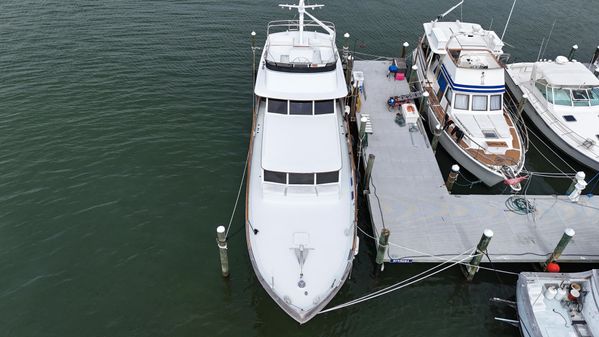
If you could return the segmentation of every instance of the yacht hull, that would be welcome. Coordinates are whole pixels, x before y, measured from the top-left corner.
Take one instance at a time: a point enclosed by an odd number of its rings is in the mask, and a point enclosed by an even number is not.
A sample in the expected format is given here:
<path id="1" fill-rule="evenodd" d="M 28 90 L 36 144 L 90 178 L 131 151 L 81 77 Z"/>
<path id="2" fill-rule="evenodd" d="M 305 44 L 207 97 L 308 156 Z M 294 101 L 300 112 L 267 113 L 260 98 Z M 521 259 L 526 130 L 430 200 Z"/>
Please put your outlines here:
<path id="1" fill-rule="evenodd" d="M 557 147 L 571 157 L 580 163 L 594 170 L 599 170 L 599 161 L 593 159 L 585 155 L 569 144 L 552 129 L 547 124 L 539 115 L 537 111 L 531 103 L 527 101 L 524 107 L 524 112 L 526 115 L 543 135 Z M 506 71 L 506 84 L 508 89 L 512 94 L 516 102 L 519 102 L 522 98 L 523 93 L 521 88 L 516 84 L 507 70 Z"/>

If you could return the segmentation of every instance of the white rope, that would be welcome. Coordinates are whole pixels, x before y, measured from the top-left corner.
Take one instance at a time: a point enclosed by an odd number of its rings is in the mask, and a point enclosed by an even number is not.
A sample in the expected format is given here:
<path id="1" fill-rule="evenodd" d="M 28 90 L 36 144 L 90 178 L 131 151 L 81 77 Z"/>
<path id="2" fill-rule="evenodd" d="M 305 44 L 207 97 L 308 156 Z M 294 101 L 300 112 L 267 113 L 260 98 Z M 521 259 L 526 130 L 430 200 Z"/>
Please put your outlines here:
<path id="1" fill-rule="evenodd" d="M 420 254 L 426 256 L 437 259 L 445 263 L 454 260 L 452 259 L 448 259 L 438 256 L 426 253 L 410 248 L 403 246 L 390 242 L 387 244 L 393 246 L 400 248 Z M 481 269 L 493 271 L 513 275 L 519 275 L 519 273 L 512 272 L 498 269 L 484 267 L 480 266 L 475 266 Z M 370 235 L 363 230 L 358 226 L 358 228 L 363 234 L 372 239 L 376 242 L 376 238 Z M 474 266 L 474 265 L 467 263 L 459 263 L 465 266 Z M 459 255 L 453 257 L 455 258 L 463 255 L 463 253 Z"/>
<path id="2" fill-rule="evenodd" d="M 336 306 L 322 311 L 319 313 L 324 313 L 343 308 L 363 302 L 368 300 L 373 299 L 408 286 L 426 279 L 452 267 L 464 261 L 473 257 L 469 255 L 468 256 L 445 267 L 435 271 L 431 273 L 420 278 L 414 279 L 419 276 L 433 270 L 446 263 L 453 260 L 453 258 L 441 264 L 431 268 L 421 273 L 399 282 L 395 284 L 377 291 L 371 294 L 366 295 L 359 298 Z M 473 249 L 469 249 L 455 258 L 463 255 Z"/>
<path id="3" fill-rule="evenodd" d="M 247 154 L 243 172 L 238 191 L 234 206 L 232 211 L 228 225 L 225 234 L 225 238 L 227 238 L 234 216 L 235 215 L 242 188 L 243 188 L 243 182 L 244 182 L 247 170 L 247 166 L 249 157 L 249 150 Z"/>

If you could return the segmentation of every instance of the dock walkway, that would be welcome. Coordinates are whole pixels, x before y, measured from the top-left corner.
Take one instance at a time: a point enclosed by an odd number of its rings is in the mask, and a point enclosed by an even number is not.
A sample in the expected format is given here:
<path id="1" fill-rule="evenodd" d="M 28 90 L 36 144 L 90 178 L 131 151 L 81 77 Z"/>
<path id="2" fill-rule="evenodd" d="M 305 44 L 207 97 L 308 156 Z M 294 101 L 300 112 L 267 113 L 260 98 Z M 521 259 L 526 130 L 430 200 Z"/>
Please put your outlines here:
<path id="1" fill-rule="evenodd" d="M 383 227 L 390 229 L 389 248 L 385 262 L 436 262 L 456 256 L 477 244 L 484 230 L 488 228 L 495 232 L 487 251 L 494 262 L 544 262 L 560 239 L 565 228 L 572 227 L 577 232 L 559 260 L 565 262 L 599 262 L 599 196 L 590 198 L 583 195 L 578 203 L 573 203 L 565 196 L 528 195 L 527 200 L 535 207 L 535 213 L 521 214 L 510 210 L 506 204 L 511 195 L 452 195 L 446 190 L 443 177 L 427 137 L 421 125 L 418 129 L 398 125 L 394 120 L 396 111 L 390 112 L 386 104 L 388 97 L 410 93 L 407 82 L 387 78 L 388 61 L 356 61 L 353 71 L 363 71 L 365 96 L 361 97 L 361 109 L 357 116 L 357 124 L 362 114 L 369 114 L 373 133 L 368 135 L 368 144 L 361 154 L 365 163 L 369 153 L 376 156 L 370 182 L 370 193 L 367 197 L 374 232 L 377 237 Z"/>

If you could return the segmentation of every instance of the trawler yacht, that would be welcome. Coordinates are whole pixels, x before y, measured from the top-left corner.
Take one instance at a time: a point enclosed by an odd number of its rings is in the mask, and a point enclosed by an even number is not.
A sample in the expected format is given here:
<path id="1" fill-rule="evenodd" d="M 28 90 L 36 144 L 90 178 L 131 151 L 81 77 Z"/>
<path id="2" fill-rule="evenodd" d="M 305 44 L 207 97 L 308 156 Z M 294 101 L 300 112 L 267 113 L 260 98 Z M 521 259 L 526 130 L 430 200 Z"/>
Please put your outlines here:
<path id="1" fill-rule="evenodd" d="M 528 102 L 524 105 L 524 111 L 533 123 L 554 145 L 579 162 L 595 170 L 599 170 L 599 79 L 582 63 L 570 60 L 563 56 L 559 56 L 553 61 L 545 61 L 509 64 L 506 68 L 507 78 L 506 82 L 509 90 L 519 102 L 525 94 Z"/>
<path id="2" fill-rule="evenodd" d="M 344 283 L 351 269 L 356 243 L 356 187 L 348 126 L 344 116 L 344 99 L 348 92 L 341 61 L 336 45 L 334 24 L 317 19 L 306 11 L 322 5 L 307 5 L 301 0 L 298 5 L 279 5 L 284 8 L 297 9 L 299 13 L 298 20 L 275 21 L 268 24 L 267 37 L 258 68 L 255 86 L 256 106 L 253 117 L 249 159 L 246 204 L 246 235 L 249 254 L 256 276 L 266 291 L 283 310 L 300 323 L 304 323 L 316 315 L 333 297 Z"/>
<path id="3" fill-rule="evenodd" d="M 429 126 L 433 131 L 438 124 L 442 129 L 439 141 L 448 153 L 460 164 L 488 186 L 492 186 L 502 181 L 508 183 L 515 191 L 520 189 L 519 178 L 525 159 L 525 152 L 520 134 L 516 125 L 504 105 L 503 95 L 505 90 L 503 67 L 501 61 L 503 42 L 494 32 L 484 30 L 477 24 L 458 22 L 433 22 L 423 24 L 425 33 L 413 54 L 413 64 L 417 66 L 418 82 L 419 89 L 428 93 L 427 116 Z"/>

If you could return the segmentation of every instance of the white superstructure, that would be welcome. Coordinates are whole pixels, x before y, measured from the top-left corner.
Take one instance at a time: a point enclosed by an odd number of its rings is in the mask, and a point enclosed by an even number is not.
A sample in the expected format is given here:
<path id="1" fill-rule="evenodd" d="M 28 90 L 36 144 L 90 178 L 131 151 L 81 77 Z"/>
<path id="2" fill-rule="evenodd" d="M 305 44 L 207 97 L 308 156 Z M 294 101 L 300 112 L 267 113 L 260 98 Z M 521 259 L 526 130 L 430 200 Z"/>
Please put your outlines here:
<path id="1" fill-rule="evenodd" d="M 489 187 L 505 180 L 517 177 L 523 167 L 525 153 L 517 127 L 504 106 L 503 94 L 505 90 L 503 67 L 501 61 L 503 43 L 494 32 L 484 30 L 477 24 L 458 22 L 435 22 L 423 24 L 425 33 L 413 54 L 413 64 L 418 67 L 418 85 L 428 96 L 427 119 L 432 130 L 439 124 L 442 129 L 440 142 L 448 153 L 462 166 L 475 175 Z M 513 184 L 512 189 L 518 189 L 520 184 Z"/>
<path id="2" fill-rule="evenodd" d="M 352 266 L 356 236 L 356 192 L 349 131 L 344 116 L 344 101 L 347 91 L 342 65 L 335 43 L 335 29 L 332 23 L 319 21 L 305 10 L 319 6 L 308 6 L 301 0 L 297 6 L 281 5 L 299 10 L 299 21 L 274 21 L 269 24 L 267 38 L 258 67 L 255 89 L 257 103 L 250 146 L 250 161 L 248 170 L 246 217 L 247 241 L 250 258 L 257 277 L 267 292 L 288 314 L 302 324 L 315 316 L 332 298 L 343 284 Z M 304 20 L 304 15 L 310 16 L 311 20 Z"/>
<path id="3" fill-rule="evenodd" d="M 558 56 L 555 61 L 545 61 L 511 64 L 506 67 L 508 88 L 519 101 L 525 94 L 527 98 L 527 103 L 524 107 L 524 111 L 539 130 L 552 142 L 563 151 L 581 163 L 595 170 L 599 170 L 599 80 L 586 66 L 579 62 L 569 60 L 563 56 Z"/>

